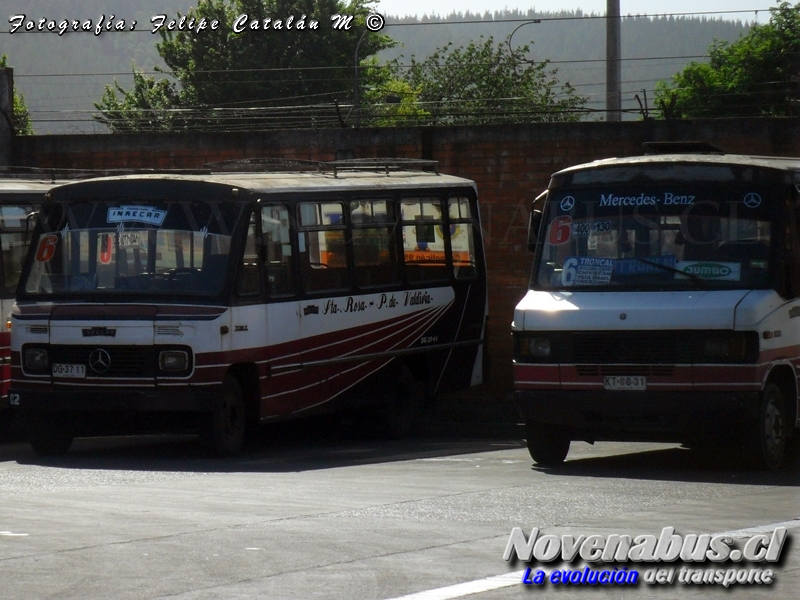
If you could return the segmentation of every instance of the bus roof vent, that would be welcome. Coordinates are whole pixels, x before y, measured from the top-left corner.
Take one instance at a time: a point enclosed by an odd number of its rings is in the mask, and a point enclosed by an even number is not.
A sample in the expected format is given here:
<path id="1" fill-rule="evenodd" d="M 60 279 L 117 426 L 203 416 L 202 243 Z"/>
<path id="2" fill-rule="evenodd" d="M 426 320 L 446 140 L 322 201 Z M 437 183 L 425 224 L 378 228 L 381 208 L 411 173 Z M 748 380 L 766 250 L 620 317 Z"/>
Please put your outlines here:
<path id="1" fill-rule="evenodd" d="M 320 163 L 320 172 L 332 172 L 336 177 L 339 172 L 351 171 L 359 171 L 382 172 L 389 176 L 392 171 L 424 171 L 439 174 L 439 162 L 434 160 L 407 158 L 363 158 L 361 159 L 351 159 L 332 161 Z"/>
<path id="2" fill-rule="evenodd" d="M 700 140 L 698 141 L 657 141 L 645 142 L 642 144 L 645 149 L 645 154 L 686 154 L 690 153 L 701 154 L 726 154 L 727 152 L 719 146 L 707 141 Z"/>

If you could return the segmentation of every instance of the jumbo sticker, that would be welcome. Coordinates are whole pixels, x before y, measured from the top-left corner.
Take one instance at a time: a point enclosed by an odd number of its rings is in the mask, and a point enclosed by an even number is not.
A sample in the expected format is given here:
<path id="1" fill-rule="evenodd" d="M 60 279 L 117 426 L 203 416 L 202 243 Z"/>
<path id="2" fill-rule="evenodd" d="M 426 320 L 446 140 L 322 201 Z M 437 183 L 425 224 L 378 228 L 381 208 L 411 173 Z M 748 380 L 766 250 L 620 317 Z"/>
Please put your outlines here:
<path id="1" fill-rule="evenodd" d="M 682 272 L 687 274 L 687 276 L 677 274 L 676 278 L 681 279 L 689 276 L 693 276 L 705 279 L 728 281 L 741 281 L 741 264 L 736 262 L 688 261 L 680 261 L 676 263 L 676 268 Z"/>

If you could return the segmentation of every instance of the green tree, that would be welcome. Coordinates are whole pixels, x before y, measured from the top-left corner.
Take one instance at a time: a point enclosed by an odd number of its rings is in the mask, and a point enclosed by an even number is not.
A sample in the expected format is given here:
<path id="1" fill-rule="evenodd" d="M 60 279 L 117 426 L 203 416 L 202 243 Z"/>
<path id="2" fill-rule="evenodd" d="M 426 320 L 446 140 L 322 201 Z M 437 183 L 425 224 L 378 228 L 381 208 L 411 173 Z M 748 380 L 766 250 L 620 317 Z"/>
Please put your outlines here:
<path id="1" fill-rule="evenodd" d="M 210 128 L 236 129 L 264 125 L 267 119 L 285 118 L 286 111 L 275 111 L 279 107 L 295 107 L 291 114 L 306 126 L 313 125 L 308 107 L 326 105 L 333 111 L 336 104 L 350 101 L 352 97 L 354 61 L 357 47 L 360 60 L 394 44 L 388 36 L 365 30 L 365 20 L 373 0 L 198 0 L 197 6 L 188 10 L 185 23 L 195 22 L 195 30 L 171 31 L 162 26 L 157 50 L 167 66 L 170 79 L 149 77 L 134 66 L 134 88 L 127 92 L 117 83 L 107 87 L 96 107 L 102 113 L 96 118 L 116 131 Z M 336 27 L 335 15 L 353 15 L 353 21 Z M 203 31 L 196 30 L 202 19 L 208 26 Z M 211 22 L 217 20 L 220 26 L 212 30 Z"/>
<path id="2" fill-rule="evenodd" d="M 127 92 L 115 81 L 114 87 L 107 86 L 100 102 L 94 105 L 102 111 L 102 116 L 96 118 L 118 133 L 130 133 L 143 130 L 150 131 L 167 131 L 188 126 L 184 111 L 180 110 L 181 98 L 175 84 L 165 79 L 156 79 L 148 77 L 134 65 L 133 70 L 133 89 Z M 122 97 L 117 97 L 118 91 Z"/>
<path id="3" fill-rule="evenodd" d="M 496 45 L 490 37 L 459 48 L 453 48 L 451 44 L 440 48 L 422 62 L 412 58 L 410 68 L 400 76 L 416 91 L 416 102 L 430 114 L 428 121 L 433 124 L 471 124 L 574 121 L 580 120 L 586 99 L 578 95 L 569 83 L 560 83 L 557 77 L 557 69 L 550 69 L 547 62 L 534 62 L 523 59 L 530 50 L 528 44 L 512 49 L 508 41 Z"/>
<path id="4" fill-rule="evenodd" d="M 673 77 L 670 83 L 659 82 L 656 91 L 656 104 L 661 116 L 667 118 L 739 117 L 756 116 L 783 116 L 797 113 L 800 88 L 800 4 L 793 6 L 788 3 L 783 3 L 772 9 L 769 23 L 754 25 L 749 32 L 733 43 L 715 41 L 709 48 L 709 61 L 705 63 L 693 62 Z"/>
<path id="5" fill-rule="evenodd" d="M 363 88 L 362 99 L 359 106 L 353 108 L 360 113 L 353 119 L 362 124 L 375 127 L 392 126 L 412 126 L 429 119 L 430 113 L 422 107 L 419 101 L 421 89 L 413 86 L 398 75 L 399 67 L 395 59 L 386 65 L 380 65 L 374 56 L 361 63 L 359 78 Z"/>
<path id="6" fill-rule="evenodd" d="M 33 135 L 34 131 L 32 125 L 29 112 L 25 103 L 24 96 L 16 91 L 15 89 L 13 95 L 12 118 L 15 135 Z M 0 57 L 0 68 L 4 68 L 8 67 L 8 60 L 5 54 Z"/>

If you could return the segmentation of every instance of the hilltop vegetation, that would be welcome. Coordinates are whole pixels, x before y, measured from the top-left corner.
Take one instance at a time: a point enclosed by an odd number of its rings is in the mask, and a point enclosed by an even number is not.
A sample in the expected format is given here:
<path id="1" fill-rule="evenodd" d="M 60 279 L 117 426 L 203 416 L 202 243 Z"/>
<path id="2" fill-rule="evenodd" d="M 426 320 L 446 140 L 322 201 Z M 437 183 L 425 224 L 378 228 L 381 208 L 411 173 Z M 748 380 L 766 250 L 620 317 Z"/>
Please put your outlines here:
<path id="1" fill-rule="evenodd" d="M 388 27 L 384 30 L 401 44 L 396 48 L 383 51 L 380 57 L 393 58 L 426 57 L 452 39 L 454 46 L 464 45 L 481 36 L 504 40 L 513 33 L 513 46 L 528 44 L 532 47 L 527 59 L 538 61 L 550 60 L 550 66 L 557 68 L 559 80 L 570 84 L 581 94 L 589 97 L 588 106 L 602 108 L 605 104 L 605 21 L 577 10 L 556 13 L 522 12 L 514 10 L 481 15 L 469 13 L 452 14 L 442 19 L 399 19 L 392 21 L 405 26 Z M 747 23 L 719 19 L 672 17 L 647 18 L 625 17 L 621 26 L 623 107 L 639 109 L 633 94 L 643 95 L 641 90 L 647 89 L 648 100 L 653 98 L 656 81 L 669 79 L 691 61 L 701 61 L 714 41 L 735 41 L 750 29 Z M 419 25 L 426 20 L 448 21 L 448 25 Z"/>
<path id="2" fill-rule="evenodd" d="M 184 13 L 197 2 L 190 0 L 131 0 L 121 3 L 104 0 L 60 0 L 55 8 L 52 0 L 13 0 L 13 14 L 25 14 L 28 19 L 73 20 L 107 22 L 111 15 L 107 5 L 115 5 L 114 22 L 124 20 L 128 30 L 134 20 L 138 23 L 133 31 L 104 31 L 99 35 L 89 32 L 2 34 L 3 50 L 15 72 L 15 86 L 23 93 L 37 134 L 106 131 L 101 125 L 93 121 L 94 103 L 100 100 L 106 86 L 118 82 L 124 89 L 132 86 L 132 64 L 151 74 L 155 66 L 165 67 L 154 47 L 161 37 L 150 32 L 150 18 L 155 15 Z M 605 21 L 577 12 L 548 13 L 503 11 L 490 14 L 453 14 L 435 21 L 447 20 L 447 24 L 421 25 L 418 18 L 389 18 L 383 32 L 399 42 L 398 47 L 379 53 L 379 64 L 396 57 L 401 65 L 408 65 L 412 56 L 421 61 L 450 42 L 457 48 L 483 37 L 503 41 L 526 19 L 542 21 L 520 27 L 512 38 L 514 46 L 530 45 L 531 50 L 525 59 L 537 61 L 550 60 L 550 66 L 558 69 L 559 81 L 573 85 L 577 92 L 590 98 L 589 106 L 603 106 L 604 81 Z M 622 23 L 623 93 L 626 107 L 638 107 L 633 95 L 648 89 L 650 100 L 658 80 L 669 79 L 690 62 L 706 55 L 709 47 L 715 40 L 734 41 L 749 30 L 748 23 L 702 18 L 624 18 Z M 291 34 L 285 32 L 259 32 L 259 35 Z M 3 29 L 9 31 L 7 17 Z"/>

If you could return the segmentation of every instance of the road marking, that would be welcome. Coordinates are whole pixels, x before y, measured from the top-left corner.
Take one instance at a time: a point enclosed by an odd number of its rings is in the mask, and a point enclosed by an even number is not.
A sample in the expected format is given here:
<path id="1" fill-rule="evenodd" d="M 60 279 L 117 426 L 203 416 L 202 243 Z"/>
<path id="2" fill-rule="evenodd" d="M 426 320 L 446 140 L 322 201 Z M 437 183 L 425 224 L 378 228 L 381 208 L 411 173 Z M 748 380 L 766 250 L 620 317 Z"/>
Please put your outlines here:
<path id="1" fill-rule="evenodd" d="M 449 600 L 475 594 L 511 586 L 519 584 L 525 571 L 513 572 L 431 590 L 424 591 L 390 599 L 388 600 Z"/>
<path id="2" fill-rule="evenodd" d="M 521 570 L 444 587 L 392 598 L 385 600 L 450 600 L 520 584 L 525 571 Z M 754 527 L 711 534 L 712 537 L 722 535 L 734 538 L 741 538 L 773 531 L 780 526 L 789 529 L 800 528 L 800 518 L 795 520 L 787 521 Z"/>
<path id="3" fill-rule="evenodd" d="M 8 531 L 0 531 L 0 536 L 11 537 L 24 537 L 29 535 L 30 534 L 24 533 L 15 533 Z"/>
<path id="4" fill-rule="evenodd" d="M 734 530 L 712 534 L 714 536 L 725 536 L 733 538 L 743 538 L 762 533 L 772 532 L 779 527 L 784 527 L 788 530 L 791 529 L 800 528 L 800 519 L 796 519 L 794 520 L 753 527 L 745 529 Z"/>

